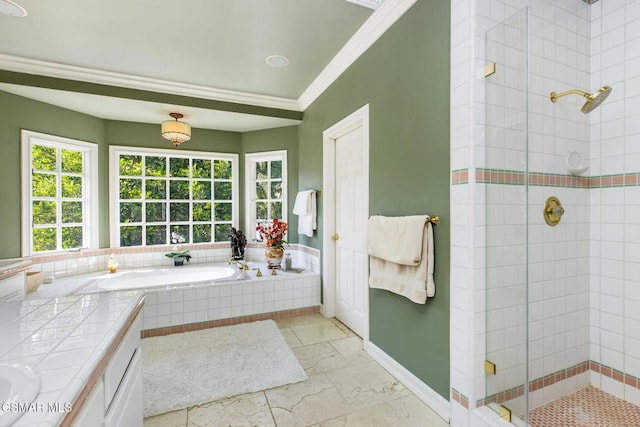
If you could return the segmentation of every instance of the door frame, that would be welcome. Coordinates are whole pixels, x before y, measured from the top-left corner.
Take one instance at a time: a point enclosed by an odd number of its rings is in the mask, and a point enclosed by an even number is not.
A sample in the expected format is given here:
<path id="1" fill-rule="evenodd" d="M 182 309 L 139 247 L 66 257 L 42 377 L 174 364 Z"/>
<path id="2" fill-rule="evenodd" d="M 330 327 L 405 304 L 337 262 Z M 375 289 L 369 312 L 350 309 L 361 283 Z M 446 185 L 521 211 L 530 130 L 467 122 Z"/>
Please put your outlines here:
<path id="1" fill-rule="evenodd" d="M 364 183 L 365 189 L 363 197 L 364 211 L 369 217 L 369 103 L 362 107 L 328 128 L 323 133 L 323 225 L 322 278 L 323 302 L 321 306 L 321 313 L 326 317 L 335 317 L 336 311 L 336 283 L 335 246 L 332 237 L 335 232 L 336 223 L 335 212 L 336 207 L 335 194 L 335 140 L 357 128 L 362 126 L 363 140 L 363 166 L 365 178 Z M 368 292 L 366 292 L 365 305 L 365 332 L 363 338 L 365 345 L 369 340 L 369 303 Z M 369 268 L 368 257 L 364 257 L 365 261 L 365 277 L 368 277 Z"/>

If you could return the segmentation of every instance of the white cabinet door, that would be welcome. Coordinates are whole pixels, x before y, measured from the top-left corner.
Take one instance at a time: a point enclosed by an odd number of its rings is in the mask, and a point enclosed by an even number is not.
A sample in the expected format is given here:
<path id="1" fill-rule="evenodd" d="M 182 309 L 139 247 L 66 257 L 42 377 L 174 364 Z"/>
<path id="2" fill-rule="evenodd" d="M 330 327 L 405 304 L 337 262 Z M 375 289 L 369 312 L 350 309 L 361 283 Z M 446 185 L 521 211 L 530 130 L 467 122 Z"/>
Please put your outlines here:
<path id="1" fill-rule="evenodd" d="M 103 382 L 101 379 L 95 386 L 87 400 L 83 404 L 81 408 L 80 413 L 76 418 L 72 425 L 79 427 L 99 427 L 103 426 L 104 412 L 104 389 Z"/>
<path id="2" fill-rule="evenodd" d="M 143 427 L 143 402 L 141 368 L 140 358 L 141 348 L 138 348 L 130 364 L 119 388 L 105 417 L 104 427 Z"/>

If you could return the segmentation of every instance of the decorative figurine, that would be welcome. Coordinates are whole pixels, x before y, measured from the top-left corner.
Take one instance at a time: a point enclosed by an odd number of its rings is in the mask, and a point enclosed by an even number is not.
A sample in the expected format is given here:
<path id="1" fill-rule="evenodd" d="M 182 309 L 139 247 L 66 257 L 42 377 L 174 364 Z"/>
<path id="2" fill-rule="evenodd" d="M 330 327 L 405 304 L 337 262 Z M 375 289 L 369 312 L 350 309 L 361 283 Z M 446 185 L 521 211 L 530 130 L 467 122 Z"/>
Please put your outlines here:
<path id="1" fill-rule="evenodd" d="M 238 260 L 243 260 L 244 258 L 245 247 L 247 243 L 246 237 L 241 230 L 237 230 L 232 227 L 230 237 L 229 235 L 231 245 L 232 255 L 231 259 Z"/>

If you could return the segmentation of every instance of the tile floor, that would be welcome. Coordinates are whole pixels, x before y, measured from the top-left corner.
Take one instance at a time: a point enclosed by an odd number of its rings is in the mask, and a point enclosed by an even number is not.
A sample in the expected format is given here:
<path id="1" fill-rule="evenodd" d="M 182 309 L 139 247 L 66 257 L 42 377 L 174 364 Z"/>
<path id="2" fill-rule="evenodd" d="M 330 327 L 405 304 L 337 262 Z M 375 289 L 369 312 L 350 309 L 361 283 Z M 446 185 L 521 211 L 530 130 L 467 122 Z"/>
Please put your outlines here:
<path id="1" fill-rule="evenodd" d="M 588 386 L 577 392 L 554 401 L 531 411 L 529 415 L 529 424 L 533 427 L 571 426 L 576 427 L 640 427 L 640 408 L 632 404 L 608 394 L 592 386 Z"/>
<path id="2" fill-rule="evenodd" d="M 397 426 L 408 427 L 440 427 L 449 425 L 365 353 L 362 349 L 362 340 L 337 320 L 324 318 L 320 313 L 276 320 L 282 333 L 309 377 L 307 381 L 225 399 L 145 419 L 144 427 L 169 427 L 276 426 L 280 427 L 295 426 L 334 427 L 342 426 L 383 427 Z"/>

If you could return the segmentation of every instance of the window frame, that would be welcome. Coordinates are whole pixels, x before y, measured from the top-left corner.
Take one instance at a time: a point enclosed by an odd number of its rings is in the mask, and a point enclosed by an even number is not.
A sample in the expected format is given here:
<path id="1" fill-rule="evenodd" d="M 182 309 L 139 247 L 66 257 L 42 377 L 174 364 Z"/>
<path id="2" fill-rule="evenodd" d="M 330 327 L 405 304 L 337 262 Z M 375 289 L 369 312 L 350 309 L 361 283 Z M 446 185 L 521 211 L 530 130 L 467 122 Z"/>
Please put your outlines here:
<path id="1" fill-rule="evenodd" d="M 218 160 L 231 161 L 231 180 L 232 196 L 231 200 L 232 208 L 232 215 L 231 226 L 236 228 L 239 221 L 239 154 L 202 151 L 177 150 L 111 145 L 109 149 L 109 206 L 110 248 L 121 247 L 120 243 L 119 180 L 119 158 L 120 154 L 129 155 L 137 155 L 158 157 L 186 158 L 191 160 L 196 159 L 205 159 L 213 161 Z M 183 243 L 190 245 L 203 245 L 215 243 L 215 229 L 212 228 L 213 241 L 209 242 Z M 128 247 L 153 247 L 162 245 L 149 245 L 145 244 L 136 246 L 125 246 Z M 194 223 L 192 216 L 187 223 L 192 227 Z M 171 220 L 167 217 L 167 227 Z M 189 182 L 193 182 L 193 178 L 189 178 Z M 166 245 L 173 245 L 170 241 Z M 140 178 L 145 180 L 144 175 Z M 211 224 L 215 223 L 212 218 Z"/>
<path id="2" fill-rule="evenodd" d="M 256 213 L 256 201 L 257 197 L 256 190 L 256 164 L 261 161 L 273 161 L 282 160 L 282 209 L 283 221 L 288 223 L 288 164 L 287 160 L 288 154 L 288 150 L 275 150 L 273 151 L 245 153 L 245 217 L 246 229 L 245 234 L 249 240 L 257 240 L 256 235 L 256 228 L 257 224 Z"/>
<path id="3" fill-rule="evenodd" d="M 83 171 L 81 175 L 83 179 L 83 193 L 81 198 L 83 205 L 83 249 L 97 249 L 99 240 L 98 181 L 99 177 L 98 164 L 98 144 L 89 142 L 22 129 L 21 134 L 21 252 L 22 257 L 47 254 L 62 253 L 79 250 L 79 248 L 64 249 L 59 246 L 62 236 L 56 238 L 56 250 L 34 252 L 32 227 L 33 223 L 33 204 L 32 185 L 33 171 L 32 146 L 37 145 L 51 147 L 61 150 L 65 149 L 82 152 L 83 158 Z M 62 216 L 57 214 L 56 229 L 61 230 L 62 226 Z M 56 200 L 59 204 L 64 197 L 56 195 Z M 62 175 L 63 171 L 55 171 L 56 176 Z M 56 211 L 60 212 L 61 206 Z"/>

